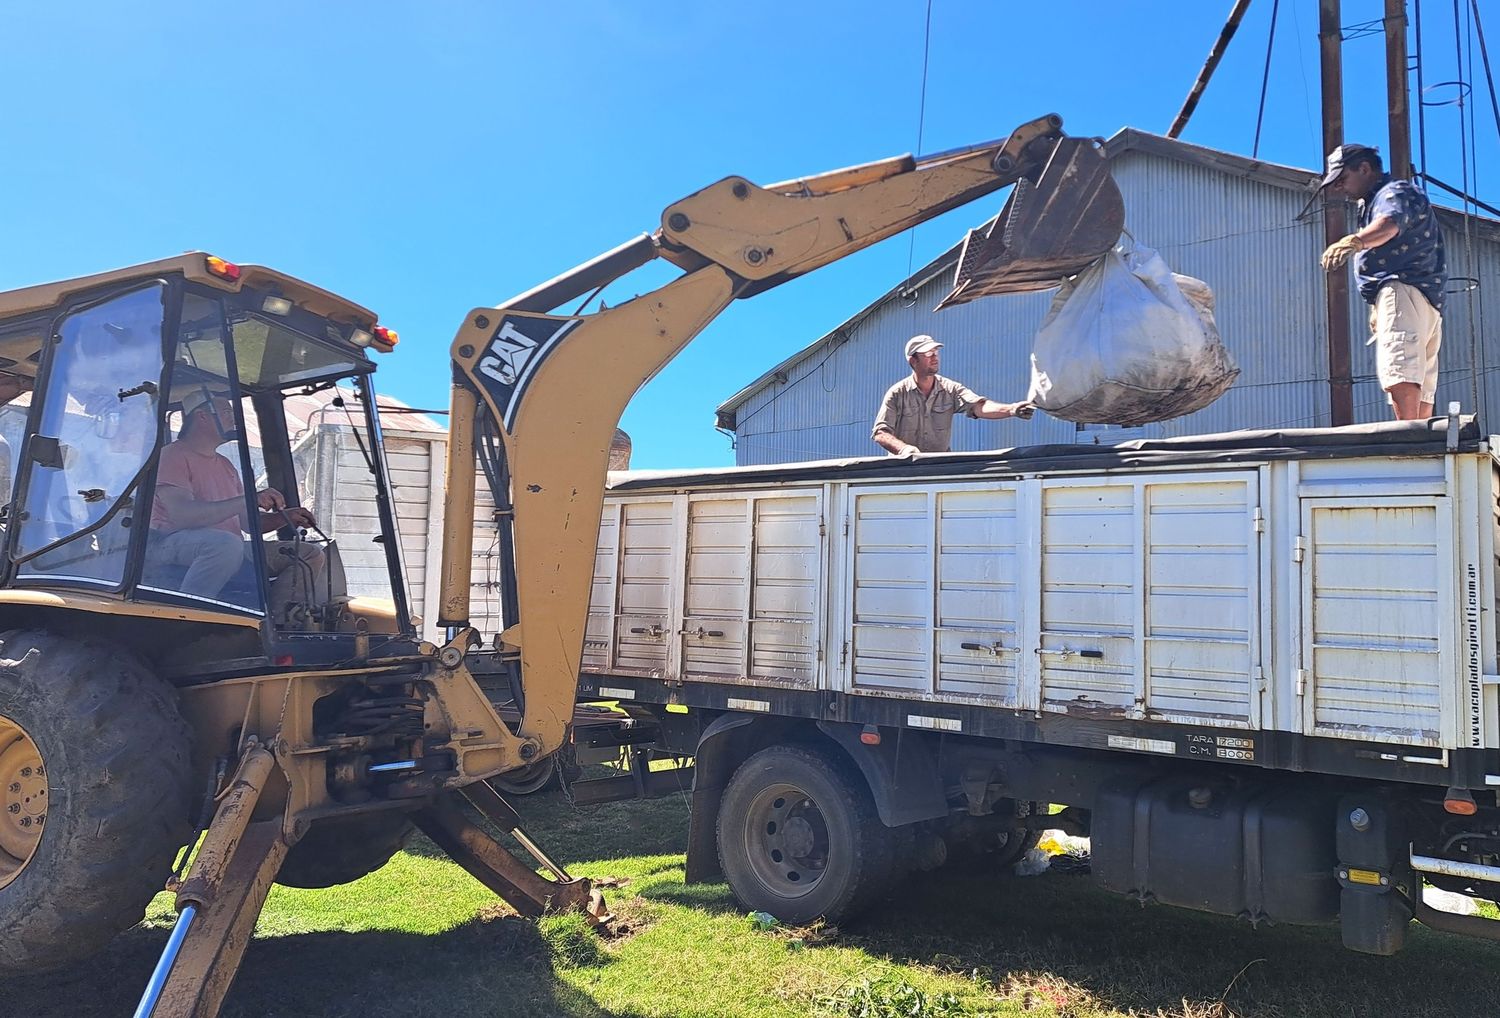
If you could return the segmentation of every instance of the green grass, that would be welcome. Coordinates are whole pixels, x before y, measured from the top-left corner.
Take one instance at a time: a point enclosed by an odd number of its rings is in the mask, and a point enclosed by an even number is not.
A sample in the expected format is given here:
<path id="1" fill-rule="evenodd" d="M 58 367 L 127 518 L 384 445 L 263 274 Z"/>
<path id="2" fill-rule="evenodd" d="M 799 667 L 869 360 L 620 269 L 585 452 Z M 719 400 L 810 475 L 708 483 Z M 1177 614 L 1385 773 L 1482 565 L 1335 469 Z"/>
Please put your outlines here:
<path id="1" fill-rule="evenodd" d="M 722 885 L 683 885 L 686 804 L 679 798 L 578 810 L 548 796 L 521 803 L 531 832 L 575 872 L 623 881 L 605 892 L 619 918 L 611 936 L 600 938 L 576 915 L 524 922 L 424 841 L 356 884 L 322 891 L 274 889 L 223 1014 L 237 1018 L 375 1016 L 582 1016 L 590 1018 L 649 1016 L 838 1016 L 850 1018 L 947 1018 L 964 1015 L 1088 1018 L 1125 1015 L 1265 1018 L 1496 1015 L 1491 977 L 1500 965 L 1500 946 L 1413 928 L 1406 952 L 1392 959 L 1367 958 L 1341 949 L 1337 929 L 1252 928 L 1234 920 L 1130 902 L 1094 889 L 1086 877 L 1051 874 L 1029 879 L 957 870 L 908 878 L 874 914 L 841 930 L 757 931 Z M 69 970 L 0 983 L 0 1015 L 83 1017 L 129 1015 L 166 937 L 172 913 L 163 895 L 142 925 L 117 939 L 103 955 Z"/>

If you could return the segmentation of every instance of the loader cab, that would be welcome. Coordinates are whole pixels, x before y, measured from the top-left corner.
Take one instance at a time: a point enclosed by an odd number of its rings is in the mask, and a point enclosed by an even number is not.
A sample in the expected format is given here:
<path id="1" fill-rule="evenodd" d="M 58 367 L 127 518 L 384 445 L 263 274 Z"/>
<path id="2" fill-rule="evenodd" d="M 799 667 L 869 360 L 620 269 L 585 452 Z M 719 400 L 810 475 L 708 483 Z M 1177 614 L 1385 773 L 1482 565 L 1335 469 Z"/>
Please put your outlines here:
<path id="1" fill-rule="evenodd" d="M 389 349 L 392 339 L 364 309 L 270 270 L 237 266 L 198 254 L 84 280 L 0 295 L 0 375 L 24 376 L 31 389 L 0 409 L 0 432 L 5 438 L 4 586 L 9 592 L 48 591 L 76 599 L 106 599 L 159 608 L 152 616 L 218 620 L 260 644 L 259 655 L 278 664 L 313 665 L 349 659 L 374 633 L 389 641 L 412 634 L 373 387 L 371 350 Z M 341 491 L 319 490 L 320 445 L 287 427 L 286 400 L 320 394 L 325 410 L 318 424 L 344 433 Z M 351 502 L 362 506 L 360 525 L 341 528 Z M 357 560 L 357 590 L 350 587 L 350 559 Z M 257 657 L 241 640 L 240 658 Z"/>

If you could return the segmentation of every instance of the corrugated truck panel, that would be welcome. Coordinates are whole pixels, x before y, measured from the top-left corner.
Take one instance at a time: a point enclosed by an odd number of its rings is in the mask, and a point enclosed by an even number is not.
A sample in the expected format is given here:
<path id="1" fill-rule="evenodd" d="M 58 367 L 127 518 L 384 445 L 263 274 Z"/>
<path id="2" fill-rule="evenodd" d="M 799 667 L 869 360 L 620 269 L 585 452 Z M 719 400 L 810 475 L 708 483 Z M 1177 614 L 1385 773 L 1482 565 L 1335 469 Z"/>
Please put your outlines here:
<path id="1" fill-rule="evenodd" d="M 1042 507 L 1042 588 L 1041 697 L 1045 710 L 1091 710 L 1096 704 L 1129 709 L 1136 701 L 1132 646 L 1137 603 L 1135 487 L 1130 484 L 1059 483 L 1045 486 Z"/>
<path id="2" fill-rule="evenodd" d="M 1317 733 L 1359 738 L 1392 738 L 1423 745 L 1439 745 L 1441 733 L 1441 688 L 1445 665 L 1445 622 L 1450 625 L 1456 605 L 1438 603 L 1445 571 L 1451 574 L 1452 553 L 1443 536 L 1442 514 L 1451 504 L 1447 499 L 1421 498 L 1365 504 L 1307 500 L 1305 513 L 1311 556 L 1304 569 L 1306 611 L 1303 664 L 1311 689 L 1312 723 Z"/>
<path id="3" fill-rule="evenodd" d="M 1497 733 L 1496 573 L 1500 523 L 1496 461 L 1483 452 L 1448 456 L 1309 459 L 999 478 L 943 477 L 841 480 L 836 468 L 812 487 L 773 489 L 726 479 L 693 491 L 634 491 L 608 497 L 596 569 L 585 670 L 656 675 L 675 681 L 826 690 L 850 696 L 969 705 L 1088 720 L 1176 724 L 1429 747 L 1494 746 Z"/>
<path id="4" fill-rule="evenodd" d="M 1252 677 L 1257 666 L 1258 548 L 1254 526 L 1255 480 L 1254 475 L 1188 482 L 1145 485 L 1145 542 L 1147 595 L 1144 626 L 1146 644 L 1147 706 L 1150 713 L 1205 722 L 1221 721 L 1249 724 L 1252 719 Z"/>
<path id="5" fill-rule="evenodd" d="M 853 573 L 852 687 L 931 692 L 931 636 L 933 620 L 932 498 L 927 491 L 875 492 L 854 494 Z"/>
<path id="6" fill-rule="evenodd" d="M 750 677 L 809 687 L 816 681 L 820 627 L 822 543 L 823 522 L 821 500 L 818 494 L 797 494 L 756 498 L 754 508 L 755 513 L 750 663 Z"/>
<path id="7" fill-rule="evenodd" d="M 673 543 L 682 539 L 673 533 L 673 506 L 671 501 L 626 502 L 622 507 L 620 542 L 620 578 L 614 630 L 614 667 L 624 671 L 651 674 L 665 674 L 669 643 L 671 590 L 681 581 L 672 575 Z"/>

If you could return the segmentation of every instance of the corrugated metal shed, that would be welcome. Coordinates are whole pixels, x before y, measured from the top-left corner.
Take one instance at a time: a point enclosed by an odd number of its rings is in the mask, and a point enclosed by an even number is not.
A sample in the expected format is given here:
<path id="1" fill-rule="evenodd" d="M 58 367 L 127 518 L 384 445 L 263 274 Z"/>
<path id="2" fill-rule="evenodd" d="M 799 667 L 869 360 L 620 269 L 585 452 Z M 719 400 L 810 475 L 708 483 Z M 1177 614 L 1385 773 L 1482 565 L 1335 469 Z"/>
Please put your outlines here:
<path id="1" fill-rule="evenodd" d="M 1206 280 L 1216 294 L 1218 328 L 1242 370 L 1236 385 L 1217 402 L 1192 415 L 1138 429 L 1080 428 L 1039 414 L 1032 422 L 962 420 L 954 428 L 954 450 L 969 451 L 1040 442 L 1100 441 L 1210 433 L 1251 427 L 1310 426 L 1327 423 L 1325 277 L 1316 264 L 1324 244 L 1322 222 L 1315 212 L 1297 221 L 1316 185 L 1317 173 L 1260 162 L 1128 129 L 1105 143 L 1115 177 L 1125 198 L 1128 230 L 1138 241 L 1159 250 L 1174 270 Z M 925 331 L 945 343 L 942 372 L 999 401 L 1020 400 L 1028 390 L 1030 343 L 1051 302 L 1051 292 L 984 299 L 935 314 L 930 310 L 950 286 L 957 246 L 823 337 L 762 376 L 719 407 L 719 424 L 736 433 L 736 462 L 745 465 L 877 454 L 868 434 L 883 392 L 908 371 L 901 353 L 906 338 Z M 1500 285 L 1451 293 L 1446 310 L 1439 409 L 1453 399 L 1474 410 L 1473 378 L 1479 379 L 1478 411 L 1487 422 L 1490 405 L 1500 408 L 1500 359 L 1481 342 L 1486 330 L 1500 324 Z M 1467 241 L 1463 217 L 1440 209 L 1454 290 L 1463 289 L 1462 279 L 1500 280 L 1500 223 L 1471 219 Z M 1387 419 L 1386 401 L 1374 378 L 1373 355 L 1364 347 L 1366 306 L 1354 295 L 1350 305 L 1356 420 Z"/>

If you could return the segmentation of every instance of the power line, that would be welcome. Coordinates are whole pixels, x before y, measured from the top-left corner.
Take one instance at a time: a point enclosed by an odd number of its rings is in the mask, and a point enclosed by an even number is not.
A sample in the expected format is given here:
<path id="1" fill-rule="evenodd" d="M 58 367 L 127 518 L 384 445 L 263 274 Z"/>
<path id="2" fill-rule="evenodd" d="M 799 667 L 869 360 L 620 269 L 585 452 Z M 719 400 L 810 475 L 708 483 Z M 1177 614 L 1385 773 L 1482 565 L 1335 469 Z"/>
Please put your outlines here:
<path id="1" fill-rule="evenodd" d="M 1477 0 L 1471 0 L 1471 5 L 1474 29 L 1478 37 L 1485 74 L 1496 124 L 1497 138 L 1500 138 L 1500 101 L 1497 101 L 1496 90 L 1481 21 Z"/>
<path id="2" fill-rule="evenodd" d="M 1269 34 L 1260 95 L 1252 153 L 1252 158 L 1257 158 L 1266 103 L 1269 79 L 1279 7 L 1279 0 L 1274 0 L 1270 24 Z"/>
<path id="3" fill-rule="evenodd" d="M 1469 122 L 1465 122 L 1466 95 L 1471 89 L 1473 63 L 1471 44 L 1469 52 L 1468 77 L 1465 76 L 1465 65 L 1463 57 L 1464 27 L 1460 14 L 1461 0 L 1453 0 L 1456 71 L 1459 77 L 1457 93 L 1462 188 L 1465 193 L 1463 215 L 1465 258 L 1471 272 L 1475 270 L 1472 230 L 1472 205 L 1467 196 L 1470 185 L 1470 145 L 1474 139 L 1472 104 L 1468 104 L 1470 113 Z M 1479 408 L 1478 338 L 1476 330 L 1474 299 L 1468 301 L 1471 391 L 1474 408 Z M 1477 192 L 1477 165 L 1474 171 Z"/>
<path id="4" fill-rule="evenodd" d="M 918 157 L 922 155 L 925 124 L 925 104 L 930 53 L 930 39 L 932 0 L 928 0 L 926 9 L 922 71 L 919 104 L 919 119 L 916 145 L 914 152 Z M 916 225 L 913 225 L 909 232 L 909 248 L 907 278 L 911 277 L 913 269 Z"/>

